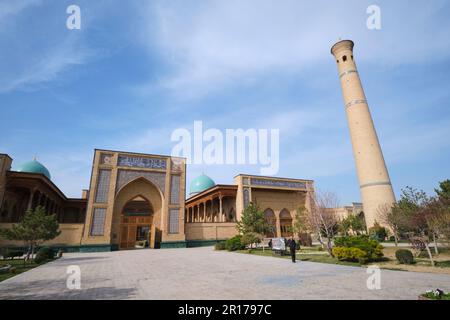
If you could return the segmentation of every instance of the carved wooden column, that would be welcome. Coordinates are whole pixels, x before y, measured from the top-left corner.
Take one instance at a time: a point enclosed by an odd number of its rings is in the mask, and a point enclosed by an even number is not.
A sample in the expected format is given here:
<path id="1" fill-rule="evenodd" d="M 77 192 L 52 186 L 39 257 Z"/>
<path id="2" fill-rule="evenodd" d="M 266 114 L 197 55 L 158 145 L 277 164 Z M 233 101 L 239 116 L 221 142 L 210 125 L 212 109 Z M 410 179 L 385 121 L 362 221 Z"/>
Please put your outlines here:
<path id="1" fill-rule="evenodd" d="M 206 222 L 206 202 L 203 202 L 203 222 Z"/>
<path id="2" fill-rule="evenodd" d="M 280 216 L 280 212 L 276 212 L 278 213 L 275 213 L 276 223 L 276 227 L 277 237 L 281 237 L 281 229 Z"/>
<path id="3" fill-rule="evenodd" d="M 223 209 L 222 198 L 223 198 L 220 194 L 219 199 L 219 221 L 221 222 L 225 222 L 224 216 L 223 213 Z"/>
<path id="4" fill-rule="evenodd" d="M 39 192 L 39 196 L 37 201 L 37 205 L 35 206 L 41 206 L 42 204 L 41 203 L 43 195 L 42 192 Z"/>
<path id="5" fill-rule="evenodd" d="M 34 189 L 30 189 L 30 196 L 28 200 L 27 209 L 28 210 L 32 209 L 32 205 L 34 193 Z"/>

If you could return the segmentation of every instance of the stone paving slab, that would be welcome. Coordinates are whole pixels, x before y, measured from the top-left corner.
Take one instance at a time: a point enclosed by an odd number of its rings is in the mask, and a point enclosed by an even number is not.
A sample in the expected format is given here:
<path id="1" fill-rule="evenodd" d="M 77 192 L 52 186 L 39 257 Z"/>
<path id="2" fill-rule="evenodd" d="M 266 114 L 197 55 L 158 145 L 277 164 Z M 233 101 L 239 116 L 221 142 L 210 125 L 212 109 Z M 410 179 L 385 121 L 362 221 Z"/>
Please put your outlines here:
<path id="1" fill-rule="evenodd" d="M 203 248 L 146 250 L 108 252 L 98 253 L 77 253 L 65 254 L 64 257 L 36 268 L 0 283 L 0 299 L 213 299 L 218 300 L 241 299 L 416 299 L 419 294 L 429 289 L 438 288 L 450 291 L 450 275 L 381 270 L 381 290 L 368 290 L 366 283 L 369 276 L 366 268 L 307 262 L 291 263 L 289 259 L 284 259 L 219 251 L 215 251 L 210 247 Z M 67 290 L 67 266 L 78 265 L 81 270 L 81 290 Z"/>

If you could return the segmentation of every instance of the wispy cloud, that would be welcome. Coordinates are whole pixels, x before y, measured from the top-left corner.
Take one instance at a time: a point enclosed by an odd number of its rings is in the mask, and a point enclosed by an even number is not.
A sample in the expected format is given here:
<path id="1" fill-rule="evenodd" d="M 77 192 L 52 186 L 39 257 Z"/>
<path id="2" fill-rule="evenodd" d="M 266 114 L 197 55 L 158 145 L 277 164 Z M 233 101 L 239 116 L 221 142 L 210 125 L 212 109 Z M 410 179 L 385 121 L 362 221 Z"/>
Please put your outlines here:
<path id="1" fill-rule="evenodd" d="M 17 90 L 33 90 L 59 79 L 74 67 L 85 63 L 94 56 L 94 50 L 88 47 L 84 40 L 84 35 L 81 30 L 69 31 L 64 25 L 66 14 L 62 5 L 61 11 L 56 11 L 45 2 L 36 0 L 22 0 L 18 1 L 5 1 L 0 4 L 0 43 L 1 49 L 0 56 L 0 94 Z M 39 26 L 39 32 L 35 29 Z"/>
<path id="2" fill-rule="evenodd" d="M 18 69 L 14 70 L 14 74 L 3 75 L 0 79 L 0 93 L 8 92 L 19 89 L 28 90 L 32 90 L 39 86 L 55 80 L 65 72 L 69 71 L 73 67 L 85 63 L 93 53 L 90 49 L 81 49 L 77 46 L 76 41 L 69 39 L 63 41 L 60 45 L 55 48 L 49 49 L 41 53 L 40 57 L 36 58 L 30 55 L 28 61 L 22 61 Z"/>
<path id="3" fill-rule="evenodd" d="M 49 168 L 58 186 L 70 196 L 79 196 L 80 189 L 88 185 L 94 147 L 167 154 L 173 145 L 169 136 L 175 128 L 192 129 L 193 120 L 204 120 L 204 128 L 280 128 L 280 175 L 319 180 L 325 190 L 338 179 L 347 201 L 356 200 L 358 190 L 351 147 L 335 65 L 329 51 L 332 44 L 340 38 L 350 38 L 356 41 L 355 53 L 388 164 L 396 166 L 421 161 L 431 168 L 443 157 L 448 157 L 448 111 L 441 106 L 448 105 L 447 74 L 450 51 L 450 21 L 447 16 L 450 6 L 446 0 L 422 1 L 377 1 L 382 11 L 382 31 L 369 31 L 366 27 L 366 8 L 374 2 L 370 0 L 314 1 L 276 0 L 138 1 L 117 6 L 116 1 L 79 1 L 84 19 L 81 33 L 65 29 L 65 5 L 60 2 L 0 0 L 0 97 L 6 101 L 0 105 L 8 116 L 0 117 L 2 126 L 7 128 L 1 149 L 19 159 L 30 158 L 36 151 Z M 259 173 L 259 166 L 200 166 L 189 166 L 188 181 L 203 170 L 219 183 L 229 183 L 238 172 Z M 41 120 L 49 124 L 58 107 L 60 120 L 58 130 L 35 120 L 38 110 L 53 110 Z M 81 68 L 85 81 L 74 84 Z M 45 107 L 35 108 L 35 102 L 40 102 Z M 80 68 L 95 60 L 100 62 Z M 11 116 L 18 122 L 12 125 Z M 29 117 L 22 117 L 25 109 Z M 435 74 L 430 68 L 439 69 Z"/>
<path id="4" fill-rule="evenodd" d="M 212 1 L 196 6 L 184 1 L 158 2 L 150 4 L 148 11 L 152 19 L 147 20 L 148 37 L 143 41 L 151 42 L 151 51 L 158 47 L 172 69 L 171 75 L 162 79 L 159 84 L 178 94 L 190 97 L 210 94 L 230 86 L 239 86 L 274 71 L 299 72 L 309 70 L 308 77 L 314 76 L 310 70 L 332 60 L 329 54 L 329 47 L 341 37 L 356 40 L 360 57 L 383 65 L 425 62 L 430 61 L 429 52 L 433 52 L 433 59 L 448 57 L 450 50 L 450 39 L 446 36 L 450 30 L 448 19 L 437 19 L 449 5 L 444 1 L 420 2 L 420 10 L 404 10 L 414 4 L 408 1 L 380 2 L 383 22 L 381 31 L 369 31 L 365 26 L 367 17 L 366 10 L 371 1 L 349 0 L 336 2 L 324 1 L 245 1 L 232 0 L 228 1 Z M 428 34 L 437 32 L 435 40 L 429 39 Z M 425 38 L 427 43 L 417 44 Z"/>
<path id="5" fill-rule="evenodd" d="M 5 22 L 8 19 L 13 17 L 22 11 L 30 7 L 37 5 L 41 3 L 41 0 L 17 0 L 13 1 L 2 1 L 0 4 L 0 24 Z"/>

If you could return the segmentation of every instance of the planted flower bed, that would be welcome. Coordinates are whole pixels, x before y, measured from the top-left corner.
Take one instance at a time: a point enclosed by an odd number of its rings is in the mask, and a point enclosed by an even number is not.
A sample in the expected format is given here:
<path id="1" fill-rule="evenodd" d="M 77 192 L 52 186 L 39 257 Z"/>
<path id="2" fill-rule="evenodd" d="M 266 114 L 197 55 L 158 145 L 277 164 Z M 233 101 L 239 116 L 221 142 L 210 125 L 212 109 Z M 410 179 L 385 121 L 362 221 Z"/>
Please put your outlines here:
<path id="1" fill-rule="evenodd" d="M 442 290 L 438 289 L 434 290 L 428 290 L 426 293 L 419 296 L 419 300 L 450 300 L 450 293 L 446 293 Z"/>

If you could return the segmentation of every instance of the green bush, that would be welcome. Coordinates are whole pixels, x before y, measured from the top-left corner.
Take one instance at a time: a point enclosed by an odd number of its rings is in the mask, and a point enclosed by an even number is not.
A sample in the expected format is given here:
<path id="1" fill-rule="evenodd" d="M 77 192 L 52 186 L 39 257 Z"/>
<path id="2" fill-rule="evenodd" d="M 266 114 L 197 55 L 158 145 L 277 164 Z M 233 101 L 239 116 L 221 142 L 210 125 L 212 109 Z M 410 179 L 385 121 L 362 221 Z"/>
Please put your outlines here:
<path id="1" fill-rule="evenodd" d="M 215 250 L 225 250 L 225 243 L 226 242 L 222 241 L 215 244 Z"/>
<path id="2" fill-rule="evenodd" d="M 245 249 L 245 245 L 241 242 L 242 236 L 238 235 L 228 239 L 225 243 L 225 249 L 229 251 L 232 251 L 241 250 Z"/>
<path id="3" fill-rule="evenodd" d="M 2 253 L 3 259 L 9 259 L 7 258 L 14 259 L 16 257 L 22 257 L 24 254 L 24 252 L 20 250 L 6 250 Z"/>
<path id="4" fill-rule="evenodd" d="M 262 240 L 262 236 L 259 234 L 252 232 L 248 232 L 250 233 L 245 233 L 241 238 L 241 243 L 245 246 L 251 246 L 256 243 L 256 244 L 261 242 Z"/>
<path id="5" fill-rule="evenodd" d="M 369 234 L 371 238 L 377 241 L 384 241 L 388 235 L 386 228 L 385 228 L 381 226 L 376 222 L 373 227 L 372 226 L 369 230 Z"/>
<path id="6" fill-rule="evenodd" d="M 395 252 L 395 255 L 400 264 L 413 264 L 414 262 L 414 257 L 411 251 L 406 249 L 400 249 Z"/>
<path id="7" fill-rule="evenodd" d="M 354 247 L 346 248 L 348 247 L 334 247 L 332 250 L 334 256 L 339 260 L 359 262 L 359 263 L 363 264 L 367 263 L 368 259 L 367 256 L 367 252 L 364 251 L 358 248 Z"/>
<path id="8" fill-rule="evenodd" d="M 354 258 L 350 258 L 350 261 L 358 261 L 364 263 L 371 261 L 376 261 L 383 257 L 382 247 L 377 240 L 371 239 L 366 235 L 360 235 L 358 236 L 348 236 L 336 238 L 334 242 L 335 248 L 344 247 L 342 248 L 359 249 L 365 253 L 364 257 L 360 257 L 360 251 L 354 250 L 350 253 L 347 249 L 343 255 L 352 257 Z M 353 256 L 357 255 L 357 258 L 353 257 Z"/>
<path id="9" fill-rule="evenodd" d="M 52 248 L 48 247 L 43 247 L 39 249 L 34 260 L 37 264 L 42 263 L 46 261 L 46 260 L 50 260 L 55 258 L 55 252 Z"/>

